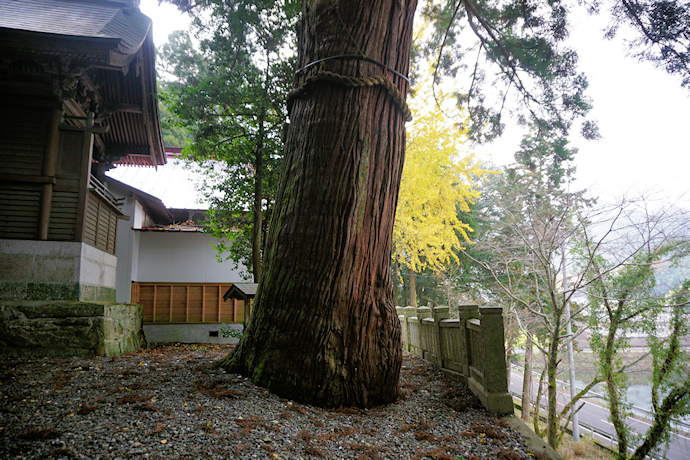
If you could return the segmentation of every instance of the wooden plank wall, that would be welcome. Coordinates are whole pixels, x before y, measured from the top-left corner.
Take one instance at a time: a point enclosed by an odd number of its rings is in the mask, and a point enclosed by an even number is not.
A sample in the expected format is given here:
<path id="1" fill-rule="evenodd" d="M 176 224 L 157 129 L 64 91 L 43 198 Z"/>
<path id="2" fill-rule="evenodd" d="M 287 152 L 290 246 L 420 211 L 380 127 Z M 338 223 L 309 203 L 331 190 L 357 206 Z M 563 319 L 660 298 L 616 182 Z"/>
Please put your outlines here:
<path id="1" fill-rule="evenodd" d="M 50 223 L 48 231 L 48 239 L 55 240 L 71 241 L 75 240 L 76 222 L 77 212 L 79 200 L 79 194 L 78 190 L 79 184 L 78 180 L 68 182 L 74 182 L 73 186 L 65 184 L 68 180 L 62 179 L 60 185 L 55 186 L 53 190 L 50 218 Z"/>
<path id="2" fill-rule="evenodd" d="M 0 185 L 0 208 L 2 216 L 2 225 L 0 225 L 0 238 L 15 239 L 34 239 L 38 238 L 39 219 L 41 196 L 41 185 L 4 183 Z"/>
<path id="3" fill-rule="evenodd" d="M 231 287 L 233 283 L 144 283 L 132 282 L 132 303 L 140 303 L 144 306 L 143 318 L 144 324 L 187 323 L 242 323 L 244 319 L 244 302 L 240 300 L 223 300 L 223 294 Z"/>
<path id="4" fill-rule="evenodd" d="M 0 136 L 2 151 L 0 158 L 0 174 L 42 176 L 43 161 L 46 144 L 50 118 L 50 112 L 46 109 L 30 107 L 14 107 L 14 111 L 7 107 L 2 108 L 7 110 L 0 111 Z"/>
<path id="5" fill-rule="evenodd" d="M 84 222 L 83 239 L 86 243 L 111 254 L 115 253 L 116 234 L 117 226 L 117 216 L 115 212 L 109 204 L 99 196 L 93 192 L 89 192 L 87 199 L 87 207 Z"/>
<path id="6" fill-rule="evenodd" d="M 51 113 L 43 108 L 23 107 L 17 111 L 18 107 L 2 106 L 0 112 L 0 175 L 26 177 L 29 182 L 31 177 L 41 176 L 49 122 Z M 41 184 L 4 181 L 0 181 L 0 207 L 3 217 L 0 229 L 0 238 L 27 239 L 34 239 L 38 237 L 41 193 Z"/>

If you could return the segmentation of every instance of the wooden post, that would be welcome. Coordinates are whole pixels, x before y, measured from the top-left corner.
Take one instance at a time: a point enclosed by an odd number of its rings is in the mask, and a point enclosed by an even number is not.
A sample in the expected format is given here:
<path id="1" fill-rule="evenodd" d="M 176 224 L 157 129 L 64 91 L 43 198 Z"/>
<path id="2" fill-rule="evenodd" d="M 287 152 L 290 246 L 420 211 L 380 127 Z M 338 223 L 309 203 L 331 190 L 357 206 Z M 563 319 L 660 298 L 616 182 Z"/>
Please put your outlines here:
<path id="1" fill-rule="evenodd" d="M 222 298 L 221 285 L 218 285 L 218 290 L 217 317 L 217 321 L 220 322 L 221 320 L 221 306 Z"/>
<path id="2" fill-rule="evenodd" d="M 190 286 L 186 284 L 186 292 L 185 311 L 185 322 L 189 322 L 189 317 L 190 301 L 189 303 Z"/>
<path id="3" fill-rule="evenodd" d="M 139 283 L 133 281 L 131 284 L 130 301 L 132 303 L 141 303 L 139 297 L 140 293 L 139 292 Z"/>
<path id="4" fill-rule="evenodd" d="M 80 175 L 79 197 L 78 202 L 75 233 L 75 241 L 83 241 L 84 219 L 88 203 L 89 190 L 88 190 L 91 173 L 92 154 L 93 152 L 94 134 L 91 132 L 85 132 L 83 135 L 82 152 L 81 150 L 82 159 Z"/>
<path id="5" fill-rule="evenodd" d="M 247 298 L 243 298 L 244 309 L 243 324 L 243 329 L 246 330 L 248 321 L 249 307 L 248 302 L 249 304 L 249 300 Z"/>
<path id="6" fill-rule="evenodd" d="M 205 322 L 205 306 L 206 302 L 205 295 L 205 288 L 206 288 L 205 284 L 203 285 L 202 286 L 202 290 L 201 309 L 201 322 Z"/>
<path id="7" fill-rule="evenodd" d="M 46 145 L 42 172 L 44 177 L 53 178 L 55 177 L 60 135 L 59 128 L 61 113 L 61 109 L 54 109 L 51 114 L 48 137 Z M 53 183 L 43 183 L 42 189 L 40 209 L 39 232 L 39 240 L 47 240 L 49 231 L 53 191 Z"/>
<path id="8" fill-rule="evenodd" d="M 157 286 L 158 285 L 154 284 L 153 304 L 152 313 L 152 322 L 156 323 L 156 314 L 157 294 Z"/>
<path id="9" fill-rule="evenodd" d="M 169 301 L 168 318 L 168 322 L 171 323 L 172 321 L 173 297 L 174 299 L 174 285 L 170 284 L 170 297 Z"/>

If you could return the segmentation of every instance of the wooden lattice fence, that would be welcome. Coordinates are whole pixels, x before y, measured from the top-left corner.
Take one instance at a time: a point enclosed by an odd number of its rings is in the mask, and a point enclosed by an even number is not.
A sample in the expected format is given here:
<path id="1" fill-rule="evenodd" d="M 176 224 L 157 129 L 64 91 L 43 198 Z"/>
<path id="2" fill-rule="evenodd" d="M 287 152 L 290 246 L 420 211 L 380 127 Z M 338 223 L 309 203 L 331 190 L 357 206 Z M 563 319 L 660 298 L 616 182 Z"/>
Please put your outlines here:
<path id="1" fill-rule="evenodd" d="M 242 323 L 244 319 L 244 301 L 235 299 L 223 300 L 223 294 L 231 287 L 233 283 L 154 283 L 132 282 L 132 303 L 140 303 L 144 306 L 143 319 L 145 324 L 223 323 Z"/>

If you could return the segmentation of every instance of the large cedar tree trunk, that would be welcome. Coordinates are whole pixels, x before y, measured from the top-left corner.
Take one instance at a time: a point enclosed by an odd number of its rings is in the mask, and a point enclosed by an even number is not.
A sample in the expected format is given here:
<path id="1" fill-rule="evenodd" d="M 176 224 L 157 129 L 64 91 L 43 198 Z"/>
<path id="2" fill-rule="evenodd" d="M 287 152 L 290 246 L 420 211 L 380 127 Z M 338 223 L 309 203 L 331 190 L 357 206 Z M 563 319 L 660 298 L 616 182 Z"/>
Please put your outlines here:
<path id="1" fill-rule="evenodd" d="M 283 174 L 270 227 L 260 284 L 249 325 L 238 347 L 221 363 L 229 370 L 247 375 L 256 383 L 282 396 L 326 407 L 349 406 L 371 407 L 396 400 L 402 353 L 399 322 L 394 307 L 390 271 L 392 230 L 404 155 L 404 117 L 387 90 L 380 86 L 355 88 L 321 80 L 292 102 L 286 145 Z M 415 0 L 305 0 L 298 35 L 298 68 L 324 58 L 347 54 L 364 54 L 405 75 L 408 71 Z M 404 96 L 408 83 L 382 67 L 362 59 L 338 58 L 311 67 L 296 76 L 296 87 L 315 72 L 328 71 L 347 76 L 366 77 L 382 75 L 392 80 Z"/>

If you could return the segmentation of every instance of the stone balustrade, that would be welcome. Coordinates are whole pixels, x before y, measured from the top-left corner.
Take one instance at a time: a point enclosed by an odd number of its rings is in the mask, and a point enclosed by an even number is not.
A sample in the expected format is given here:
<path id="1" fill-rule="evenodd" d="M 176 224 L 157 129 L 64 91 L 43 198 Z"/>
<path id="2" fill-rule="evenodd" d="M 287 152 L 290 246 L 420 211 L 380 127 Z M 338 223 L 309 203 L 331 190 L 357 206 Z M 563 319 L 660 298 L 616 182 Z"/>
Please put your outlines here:
<path id="1" fill-rule="evenodd" d="M 507 387 L 507 374 L 505 356 L 502 307 L 479 307 L 475 305 L 461 305 L 459 311 L 459 319 L 450 319 L 448 306 L 433 307 L 396 307 L 401 324 L 404 350 L 414 354 L 467 381 L 469 387 L 490 412 L 498 414 L 513 414 L 513 402 Z"/>

